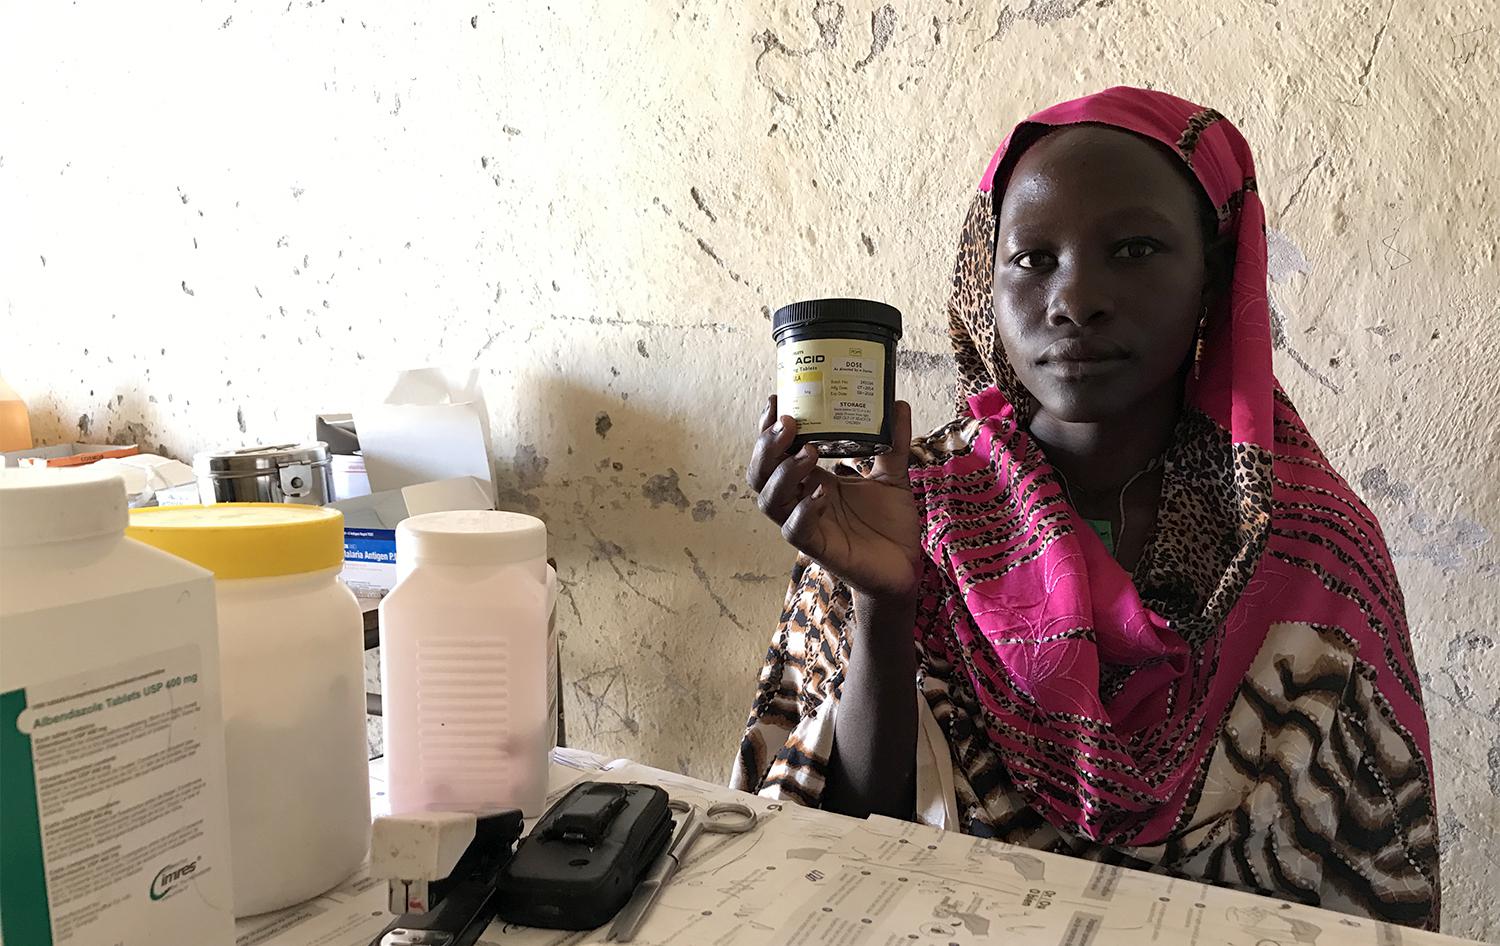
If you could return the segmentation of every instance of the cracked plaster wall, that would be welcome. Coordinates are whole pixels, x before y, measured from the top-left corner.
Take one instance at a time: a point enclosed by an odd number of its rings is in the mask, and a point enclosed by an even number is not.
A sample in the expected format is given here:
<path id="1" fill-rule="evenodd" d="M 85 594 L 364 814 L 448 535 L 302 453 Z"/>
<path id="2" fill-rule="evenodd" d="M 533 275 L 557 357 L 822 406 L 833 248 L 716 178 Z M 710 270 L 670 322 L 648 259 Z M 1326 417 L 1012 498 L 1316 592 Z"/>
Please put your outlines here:
<path id="1" fill-rule="evenodd" d="M 948 363 L 941 313 L 960 213 L 990 153 L 1011 123 L 1035 107 L 1118 82 L 1155 85 L 1221 108 L 1255 146 L 1271 224 L 1280 374 L 1330 455 L 1382 517 L 1403 578 L 1429 701 L 1442 798 L 1449 930 L 1500 938 L 1493 897 L 1500 832 L 1500 491 L 1497 474 L 1500 192 L 1493 143 L 1500 138 L 1500 22 L 1494 0 L 1397 2 L 1048 0 L 985 4 L 966 0 L 472 3 L 79 3 L 6 6 L 0 24 L 0 371 L 29 398 L 42 439 L 132 440 L 181 458 L 210 445 L 306 437 L 314 411 L 346 407 L 392 368 L 427 362 L 479 365 L 486 380 L 505 504 L 546 517 L 561 568 L 566 708 L 573 742 L 711 778 L 725 776 L 791 559 L 741 483 L 742 458 L 773 365 L 766 313 L 791 298 L 850 291 L 892 301 L 909 314 L 898 381 L 927 425 L 945 419 Z"/>

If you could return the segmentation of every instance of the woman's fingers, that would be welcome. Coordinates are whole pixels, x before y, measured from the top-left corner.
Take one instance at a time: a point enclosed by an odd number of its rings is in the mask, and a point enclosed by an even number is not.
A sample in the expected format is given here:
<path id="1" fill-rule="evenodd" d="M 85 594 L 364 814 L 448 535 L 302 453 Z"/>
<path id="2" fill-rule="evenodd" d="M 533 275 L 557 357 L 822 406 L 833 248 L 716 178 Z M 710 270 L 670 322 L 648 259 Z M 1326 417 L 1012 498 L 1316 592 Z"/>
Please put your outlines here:
<path id="1" fill-rule="evenodd" d="M 774 397 L 762 417 L 762 430 L 755 442 L 746 474 L 747 485 L 758 492 L 762 490 L 777 467 L 786 457 L 797 432 L 797 425 L 793 418 L 786 416 L 774 419 Z"/>
<path id="2" fill-rule="evenodd" d="M 802 498 L 794 505 L 782 524 L 782 533 L 787 542 L 802 552 L 815 557 L 823 556 L 828 549 L 823 548 L 823 531 L 820 527 L 833 491 L 838 486 L 835 474 L 815 465 L 802 482 Z"/>
<path id="3" fill-rule="evenodd" d="M 804 497 L 811 488 L 804 485 L 809 476 L 818 469 L 816 449 L 810 446 L 806 446 L 797 453 L 783 459 L 775 466 L 759 491 L 758 504 L 763 513 L 779 525 L 783 524 L 794 508 Z"/>
<path id="4" fill-rule="evenodd" d="M 872 474 L 880 478 L 903 477 L 907 476 L 912 438 L 911 408 L 908 402 L 897 400 L 894 405 L 891 428 L 892 449 L 887 453 L 873 458 Z"/>

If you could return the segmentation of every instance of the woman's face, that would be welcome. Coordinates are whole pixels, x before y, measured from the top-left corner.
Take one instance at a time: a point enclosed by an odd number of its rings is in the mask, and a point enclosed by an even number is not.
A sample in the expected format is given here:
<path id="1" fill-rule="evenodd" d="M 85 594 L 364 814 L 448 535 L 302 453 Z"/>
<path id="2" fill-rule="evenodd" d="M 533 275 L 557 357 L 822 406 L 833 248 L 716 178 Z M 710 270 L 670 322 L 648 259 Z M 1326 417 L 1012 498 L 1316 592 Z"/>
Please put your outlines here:
<path id="1" fill-rule="evenodd" d="M 993 288 L 997 333 L 1017 377 L 1050 416 L 1066 422 L 1098 422 L 1128 415 L 1148 398 L 1180 395 L 1182 375 L 1204 307 L 1207 275 L 1199 196 L 1169 155 L 1129 132 L 1094 126 L 1076 126 L 1051 132 L 1027 149 L 1017 162 L 1000 204 Z"/>

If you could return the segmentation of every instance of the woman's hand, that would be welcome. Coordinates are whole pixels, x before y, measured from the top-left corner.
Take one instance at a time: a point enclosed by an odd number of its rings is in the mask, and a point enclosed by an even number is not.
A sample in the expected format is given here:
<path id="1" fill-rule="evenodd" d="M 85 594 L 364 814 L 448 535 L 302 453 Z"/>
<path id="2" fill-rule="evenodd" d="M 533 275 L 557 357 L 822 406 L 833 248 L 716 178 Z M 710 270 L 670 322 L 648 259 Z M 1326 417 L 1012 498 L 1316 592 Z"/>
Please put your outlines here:
<path id="1" fill-rule="evenodd" d="M 795 548 L 819 562 L 856 592 L 881 601 L 902 602 L 914 599 L 919 575 L 921 522 L 912 494 L 908 471 L 911 436 L 910 406 L 904 401 L 896 402 L 892 425 L 893 450 L 874 459 L 871 471 L 863 477 L 839 476 L 818 467 L 816 449 L 810 444 L 794 455 L 787 453 L 798 431 L 793 417 L 776 417 L 776 398 L 772 396 L 760 420 L 760 434 L 755 443 L 747 471 L 747 482 L 757 491 L 760 510 L 780 526 L 784 538 Z"/>

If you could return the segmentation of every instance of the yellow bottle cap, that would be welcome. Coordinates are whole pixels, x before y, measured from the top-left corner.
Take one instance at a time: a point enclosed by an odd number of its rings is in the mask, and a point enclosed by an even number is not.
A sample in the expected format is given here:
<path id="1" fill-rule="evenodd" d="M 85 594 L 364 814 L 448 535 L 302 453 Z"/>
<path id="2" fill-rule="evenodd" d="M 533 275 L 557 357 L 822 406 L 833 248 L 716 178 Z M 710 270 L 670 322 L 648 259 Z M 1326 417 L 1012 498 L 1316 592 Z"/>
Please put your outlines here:
<path id="1" fill-rule="evenodd" d="M 213 572 L 217 579 L 241 579 L 286 576 L 342 567 L 343 560 L 343 515 L 339 511 L 315 506 L 281 503 L 228 503 L 203 506 L 172 506 L 131 510 L 127 536 L 189 561 Z"/>

